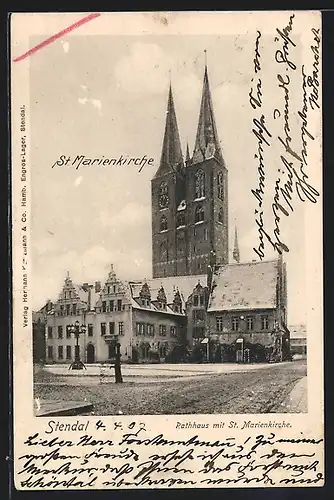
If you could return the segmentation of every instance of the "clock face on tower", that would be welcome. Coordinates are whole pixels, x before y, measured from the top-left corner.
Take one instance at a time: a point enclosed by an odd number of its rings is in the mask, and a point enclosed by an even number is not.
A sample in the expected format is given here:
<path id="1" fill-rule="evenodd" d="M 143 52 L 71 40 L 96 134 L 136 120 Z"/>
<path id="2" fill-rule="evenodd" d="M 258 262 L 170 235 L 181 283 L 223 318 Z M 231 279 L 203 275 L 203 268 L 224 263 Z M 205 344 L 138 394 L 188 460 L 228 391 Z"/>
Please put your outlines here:
<path id="1" fill-rule="evenodd" d="M 169 199 L 167 194 L 161 194 L 159 197 L 159 209 L 168 207 Z"/>

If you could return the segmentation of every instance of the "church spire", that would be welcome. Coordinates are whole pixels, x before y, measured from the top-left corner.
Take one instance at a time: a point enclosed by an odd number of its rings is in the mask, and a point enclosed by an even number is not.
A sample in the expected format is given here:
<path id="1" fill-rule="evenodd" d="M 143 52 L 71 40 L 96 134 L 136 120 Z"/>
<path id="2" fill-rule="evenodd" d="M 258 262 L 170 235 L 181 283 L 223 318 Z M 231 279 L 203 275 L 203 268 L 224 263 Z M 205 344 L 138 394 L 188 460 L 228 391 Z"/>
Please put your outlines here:
<path id="1" fill-rule="evenodd" d="M 186 152 L 186 163 L 187 165 L 190 161 L 189 145 L 187 141 Z"/>
<path id="2" fill-rule="evenodd" d="M 239 249 L 238 240 L 237 227 L 235 227 L 235 233 L 234 244 L 233 255 L 233 259 L 238 263 L 240 263 L 240 253 Z"/>
<path id="3" fill-rule="evenodd" d="M 170 84 L 168 100 L 166 121 L 160 165 L 155 175 L 155 177 L 162 175 L 169 172 L 178 170 L 179 168 L 183 166 L 183 159 L 180 139 L 176 116 L 172 91 L 171 85 Z"/>
<path id="4" fill-rule="evenodd" d="M 209 85 L 207 65 L 205 61 L 205 68 L 201 104 L 198 125 L 196 138 L 192 162 L 195 163 L 199 163 L 209 158 L 214 157 L 223 164 L 222 154 L 220 147 L 218 135 L 214 115 L 211 94 Z"/>

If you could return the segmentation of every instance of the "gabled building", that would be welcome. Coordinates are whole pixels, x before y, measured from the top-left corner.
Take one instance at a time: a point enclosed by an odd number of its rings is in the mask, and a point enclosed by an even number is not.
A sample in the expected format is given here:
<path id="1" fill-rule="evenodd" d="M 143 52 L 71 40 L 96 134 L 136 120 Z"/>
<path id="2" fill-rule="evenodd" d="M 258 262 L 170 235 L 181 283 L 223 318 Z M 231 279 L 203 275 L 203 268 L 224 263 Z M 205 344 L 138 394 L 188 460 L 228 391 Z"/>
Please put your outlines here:
<path id="1" fill-rule="evenodd" d="M 76 340 L 70 329 L 76 322 L 85 327 L 85 333 L 79 335 L 79 350 L 81 359 L 86 363 L 105 362 L 114 358 L 116 341 L 121 344 L 122 361 L 139 360 L 165 359 L 177 344 L 184 344 L 186 336 L 186 318 L 184 306 L 185 302 L 176 285 L 165 288 L 162 282 L 158 283 L 153 281 L 133 282 L 121 281 L 116 275 L 112 266 L 103 287 L 98 281 L 94 286 L 89 284 L 75 285 L 68 274 L 58 298 L 53 305 L 46 318 L 45 326 L 46 340 L 46 361 L 63 363 L 74 361 Z"/>
<path id="2" fill-rule="evenodd" d="M 290 338 L 287 326 L 287 303 L 286 270 L 281 257 L 276 260 L 227 265 L 217 269 L 213 276 L 211 290 L 207 312 L 208 317 L 207 328 L 207 335 L 219 345 L 221 357 L 231 361 L 282 361 L 290 358 Z"/>

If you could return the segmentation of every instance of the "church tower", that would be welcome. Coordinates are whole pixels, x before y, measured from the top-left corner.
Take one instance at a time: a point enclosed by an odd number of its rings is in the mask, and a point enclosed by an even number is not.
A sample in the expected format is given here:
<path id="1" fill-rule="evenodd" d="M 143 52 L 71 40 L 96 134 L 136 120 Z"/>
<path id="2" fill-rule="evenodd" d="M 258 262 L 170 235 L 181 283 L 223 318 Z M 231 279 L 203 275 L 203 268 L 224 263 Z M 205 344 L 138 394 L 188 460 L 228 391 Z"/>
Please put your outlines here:
<path id="1" fill-rule="evenodd" d="M 228 263 L 228 174 L 222 154 L 215 121 L 209 83 L 207 66 L 205 66 L 202 96 L 197 131 L 193 155 L 187 163 L 186 173 L 188 232 L 188 250 L 189 254 L 188 273 L 192 275 L 206 273 L 211 265 Z"/>
<path id="2" fill-rule="evenodd" d="M 153 278 L 159 277 L 181 275 L 187 274 L 186 241 L 178 238 L 179 235 L 177 231 L 178 209 L 185 198 L 185 171 L 177 122 L 172 91 L 170 85 L 168 99 L 165 130 L 161 156 L 160 165 L 151 183 L 152 213 L 152 246 L 153 268 Z"/>
<path id="3" fill-rule="evenodd" d="M 209 83 L 207 66 L 205 65 L 203 88 L 196 139 L 192 157 L 187 144 L 186 159 L 184 164 L 171 87 L 169 92 L 166 121 L 160 165 L 152 181 L 152 225 L 153 277 L 176 276 L 207 274 L 209 266 L 228 263 L 228 176 L 221 150 L 215 121 Z"/>

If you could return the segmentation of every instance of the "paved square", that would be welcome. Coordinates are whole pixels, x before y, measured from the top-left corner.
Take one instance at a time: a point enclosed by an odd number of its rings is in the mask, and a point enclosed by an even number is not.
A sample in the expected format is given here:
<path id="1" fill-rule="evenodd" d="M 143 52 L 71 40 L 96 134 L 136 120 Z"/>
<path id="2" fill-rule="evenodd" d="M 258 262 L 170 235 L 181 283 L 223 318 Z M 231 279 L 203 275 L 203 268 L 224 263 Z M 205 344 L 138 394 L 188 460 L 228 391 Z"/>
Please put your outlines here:
<path id="1" fill-rule="evenodd" d="M 101 367 L 96 365 L 88 367 L 79 374 L 70 371 L 64 366 L 49 366 L 35 374 L 35 397 L 51 400 L 76 401 L 90 401 L 94 406 L 94 415 L 141 414 L 184 414 L 265 413 L 306 412 L 305 396 L 306 388 L 306 360 L 292 362 L 273 364 L 236 365 L 232 364 L 174 365 L 123 365 L 122 369 L 124 384 L 115 384 L 113 370 L 104 366 L 102 371 L 108 375 L 101 377 Z M 300 389 L 292 392 L 298 381 L 305 379 Z"/>

